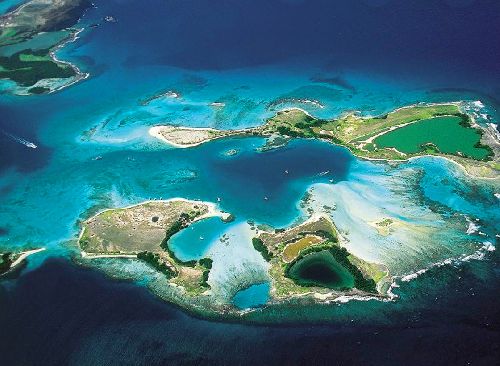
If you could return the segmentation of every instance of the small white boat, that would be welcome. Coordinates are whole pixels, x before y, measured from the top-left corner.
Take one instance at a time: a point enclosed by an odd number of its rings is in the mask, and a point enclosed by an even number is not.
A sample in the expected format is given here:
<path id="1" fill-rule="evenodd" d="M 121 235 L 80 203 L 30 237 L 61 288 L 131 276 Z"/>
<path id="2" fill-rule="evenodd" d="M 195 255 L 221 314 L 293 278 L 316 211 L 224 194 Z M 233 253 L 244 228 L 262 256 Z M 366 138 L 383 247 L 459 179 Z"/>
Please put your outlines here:
<path id="1" fill-rule="evenodd" d="M 2 131 L 5 135 L 9 137 L 13 140 L 30 148 L 36 149 L 37 147 L 37 145 L 32 142 L 31 142 L 20 137 L 14 135 L 10 133 L 3 131 Z"/>

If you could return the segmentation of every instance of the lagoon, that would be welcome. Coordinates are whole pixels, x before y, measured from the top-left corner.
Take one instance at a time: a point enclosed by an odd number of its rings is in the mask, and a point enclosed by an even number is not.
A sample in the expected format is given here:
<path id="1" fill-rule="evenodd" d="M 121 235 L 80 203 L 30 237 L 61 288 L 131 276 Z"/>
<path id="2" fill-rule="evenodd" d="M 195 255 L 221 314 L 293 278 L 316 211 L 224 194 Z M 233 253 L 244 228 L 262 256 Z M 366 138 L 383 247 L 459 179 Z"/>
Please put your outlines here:
<path id="1" fill-rule="evenodd" d="M 423 144 L 434 144 L 442 153 L 456 155 L 459 153 L 477 160 L 485 159 L 489 155 L 489 151 L 482 147 L 477 147 L 481 136 L 478 130 L 460 124 L 462 120 L 460 117 L 452 116 L 446 116 L 422 120 L 386 133 L 376 138 L 374 141 L 379 148 L 392 147 L 406 154 L 412 154 L 427 150 Z"/>
<path id="2" fill-rule="evenodd" d="M 168 244 L 170 249 L 173 251 L 176 257 L 183 261 L 199 260 L 204 257 L 209 250 L 219 239 L 222 235 L 223 231 L 227 229 L 227 225 L 218 217 L 212 217 L 193 223 L 187 228 L 183 230 L 171 237 Z"/>
<path id="3" fill-rule="evenodd" d="M 255 284 L 236 293 L 233 299 L 233 304 L 240 309 L 246 309 L 261 306 L 266 303 L 269 297 L 270 283 L 266 282 L 267 283 Z"/>
<path id="4" fill-rule="evenodd" d="M 289 275 L 299 284 L 306 286 L 317 286 L 340 290 L 354 288 L 354 278 L 347 269 L 337 262 L 328 250 L 308 254 L 290 266 Z"/>

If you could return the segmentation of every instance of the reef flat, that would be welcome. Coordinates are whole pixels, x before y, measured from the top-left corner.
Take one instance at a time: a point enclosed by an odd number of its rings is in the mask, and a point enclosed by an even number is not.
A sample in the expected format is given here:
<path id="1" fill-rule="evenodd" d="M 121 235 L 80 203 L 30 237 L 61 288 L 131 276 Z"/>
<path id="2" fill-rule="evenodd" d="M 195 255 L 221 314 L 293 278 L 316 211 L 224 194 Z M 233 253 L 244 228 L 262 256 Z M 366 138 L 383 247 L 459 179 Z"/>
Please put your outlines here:
<path id="1" fill-rule="evenodd" d="M 462 104 L 452 103 L 413 105 L 397 109 L 389 113 L 375 117 L 363 117 L 356 113 L 348 113 L 336 119 L 326 120 L 315 118 L 303 110 L 295 108 L 281 111 L 269 119 L 261 126 L 247 129 L 222 131 L 213 129 L 203 129 L 169 126 L 156 126 L 150 129 L 150 134 L 174 146 L 181 147 L 192 147 L 216 139 L 233 136 L 248 136 L 255 135 L 267 137 L 280 137 L 280 147 L 283 143 L 283 138 L 308 138 L 319 139 L 346 147 L 356 156 L 367 159 L 403 161 L 412 158 L 427 155 L 434 155 L 448 158 L 464 167 L 469 174 L 481 177 L 495 178 L 499 176 L 500 168 L 499 162 L 500 144 L 494 136 L 495 132 L 478 125 L 470 115 L 463 111 Z"/>
<path id="2" fill-rule="evenodd" d="M 58 60 L 54 53 L 60 48 L 77 37 L 78 30 L 69 28 L 75 25 L 83 14 L 92 4 L 87 0 L 70 1 L 66 0 L 32 0 L 0 18 L 0 79 L 8 79 L 17 86 L 10 90 L 16 94 L 25 95 L 46 93 L 60 89 L 86 77 L 77 67 L 69 63 Z"/>

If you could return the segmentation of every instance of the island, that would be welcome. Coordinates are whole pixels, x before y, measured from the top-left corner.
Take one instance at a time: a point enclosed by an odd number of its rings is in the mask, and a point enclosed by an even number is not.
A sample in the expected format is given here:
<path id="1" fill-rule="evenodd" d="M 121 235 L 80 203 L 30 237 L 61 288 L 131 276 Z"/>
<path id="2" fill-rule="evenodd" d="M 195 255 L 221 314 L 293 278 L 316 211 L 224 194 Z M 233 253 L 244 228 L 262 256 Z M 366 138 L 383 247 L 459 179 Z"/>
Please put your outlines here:
<path id="1" fill-rule="evenodd" d="M 31 0 L 0 18 L 0 79 L 5 79 L 15 83 L 15 87 L 9 89 L 15 94 L 21 95 L 40 94 L 55 91 L 81 80 L 88 76 L 71 63 L 58 60 L 55 54 L 57 50 L 76 39 L 80 30 L 69 28 L 75 25 L 86 10 L 93 5 L 89 0 Z"/>
<path id="2" fill-rule="evenodd" d="M 348 148 L 356 156 L 367 159 L 394 161 L 402 161 L 426 155 L 432 155 L 444 157 L 460 165 L 470 174 L 477 177 L 498 178 L 500 170 L 500 145 L 491 127 L 483 127 L 476 123 L 472 116 L 463 111 L 463 105 L 459 102 L 434 104 L 419 104 L 401 108 L 380 116 L 372 117 L 361 116 L 357 113 L 351 112 L 331 120 L 317 119 L 301 109 L 295 108 L 279 111 L 260 127 L 236 130 L 220 130 L 201 128 L 192 128 L 176 126 L 155 126 L 150 129 L 151 135 L 175 147 L 192 147 L 216 139 L 234 136 L 263 136 L 278 141 L 277 146 L 283 146 L 283 139 L 300 138 L 319 139 Z M 264 150 L 273 146 L 272 141 Z"/>
<path id="3" fill-rule="evenodd" d="M 82 263 L 91 265 L 94 260 L 116 259 L 142 262 L 162 277 L 159 285 L 152 286 L 152 290 L 162 298 L 204 316 L 242 316 L 249 309 L 240 309 L 231 302 L 237 291 L 229 297 L 221 297 L 220 292 L 211 290 L 210 281 L 211 270 L 216 264 L 209 255 L 197 260 L 184 261 L 178 258 L 171 246 L 172 237 L 199 221 L 218 216 L 226 222 L 232 219 L 230 214 L 218 210 L 213 203 L 178 198 L 165 201 L 148 201 L 123 208 L 107 209 L 83 221 L 78 241 Z M 382 264 L 368 262 L 350 253 L 345 249 L 343 240 L 331 219 L 325 215 L 314 215 L 307 220 L 283 229 L 264 228 L 251 224 L 253 236 L 251 246 L 269 263 L 270 295 L 266 306 L 279 305 L 291 299 L 308 297 L 319 302 L 326 302 L 347 296 L 360 296 L 386 298 L 390 278 L 388 269 Z M 215 245 L 225 247 L 227 238 L 223 234 Z M 106 262 L 102 267 L 114 271 Z"/>
<path id="4" fill-rule="evenodd" d="M 356 248 L 350 247 L 348 235 L 338 230 L 328 210 L 320 212 L 308 210 L 308 216 L 284 228 L 274 228 L 248 220 L 233 225 L 246 225 L 237 238 L 247 244 L 232 253 L 226 228 L 222 229 L 216 239 L 211 239 L 210 246 L 214 251 L 206 250 L 199 257 L 182 260 L 175 242 L 188 229 L 195 229 L 195 223 L 218 216 L 225 222 L 231 222 L 235 219 L 231 214 L 220 211 L 214 203 L 175 198 L 167 201 L 148 201 L 127 207 L 107 209 L 87 219 L 82 224 L 78 242 L 82 262 L 89 264 L 93 263 L 113 276 L 120 272 L 126 279 L 130 272 L 143 273 L 151 271 L 153 279 L 147 286 L 159 296 L 192 312 L 206 316 L 243 317 L 261 306 L 268 307 L 307 303 L 326 303 L 354 298 L 373 299 L 389 299 L 396 274 L 391 275 L 388 265 L 370 260 L 370 254 L 356 252 Z M 398 162 L 429 155 L 445 158 L 461 166 L 472 176 L 484 178 L 498 178 L 500 170 L 499 158 L 500 147 L 494 131 L 478 124 L 467 110 L 465 101 L 433 104 L 418 104 L 400 108 L 380 116 L 364 116 L 352 111 L 330 120 L 315 118 L 302 109 L 293 108 L 280 111 L 257 127 L 234 130 L 223 130 L 166 125 L 153 126 L 148 131 L 152 137 L 176 148 L 192 148 L 216 139 L 253 136 L 266 138 L 266 143 L 258 150 L 265 151 L 285 145 L 293 138 L 318 139 L 347 148 L 355 155 L 364 159 Z M 381 236 L 389 236 L 405 224 L 396 217 L 381 216 L 368 224 Z M 144 265 L 149 270 L 121 270 L 131 261 Z M 254 295 L 260 299 L 257 305 L 238 306 Z M 233 149 L 227 149 L 222 153 L 229 157 L 239 152 Z M 226 258 L 241 255 L 239 264 Z M 161 92 L 156 97 L 171 97 L 171 92 Z M 247 266 L 245 271 L 233 271 L 238 265 Z M 196 233 L 202 241 L 206 231 Z"/>
<path id="5" fill-rule="evenodd" d="M 199 295 L 209 287 L 207 283 L 208 276 L 211 266 L 211 259 L 203 258 L 197 261 L 183 261 L 176 257 L 175 253 L 169 247 L 169 239 L 174 235 L 197 221 L 218 216 L 224 221 L 232 221 L 232 215 L 217 210 L 214 204 L 208 202 L 192 201 L 179 198 L 163 201 L 148 201 L 124 208 L 105 210 L 83 222 L 82 228 L 79 238 L 79 242 L 83 258 L 89 259 L 104 258 L 129 258 L 141 260 L 165 276 L 173 284 L 181 287 L 190 295 Z"/>
<path id="6" fill-rule="evenodd" d="M 383 285 L 388 278 L 389 270 L 382 264 L 370 263 L 348 252 L 344 247 L 345 241 L 341 236 L 329 216 L 322 214 L 312 215 L 306 222 L 284 229 L 279 229 L 259 231 L 252 241 L 254 246 L 271 265 L 270 274 L 272 281 L 271 293 L 275 301 L 286 300 L 293 296 L 309 294 L 320 300 L 334 299 L 343 296 L 383 296 L 385 292 Z"/>
<path id="7" fill-rule="evenodd" d="M 0 253 L 0 276 L 1 276 L 11 271 L 17 267 L 22 263 L 30 256 L 37 253 L 45 250 L 45 248 L 39 248 L 37 249 L 33 249 L 22 251 L 14 251 L 10 252 Z"/>

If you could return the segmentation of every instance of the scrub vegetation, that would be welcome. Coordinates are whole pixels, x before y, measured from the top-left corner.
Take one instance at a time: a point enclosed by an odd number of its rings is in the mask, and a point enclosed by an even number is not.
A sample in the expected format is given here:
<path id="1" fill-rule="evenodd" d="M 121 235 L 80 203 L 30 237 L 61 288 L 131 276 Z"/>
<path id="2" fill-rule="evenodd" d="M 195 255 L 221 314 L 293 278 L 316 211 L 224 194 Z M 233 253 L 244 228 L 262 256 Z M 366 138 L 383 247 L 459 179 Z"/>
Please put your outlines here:
<path id="1" fill-rule="evenodd" d="M 199 295 L 209 287 L 208 280 L 213 261 L 209 258 L 203 258 L 199 260 L 181 261 L 169 247 L 168 243 L 170 238 L 204 215 L 210 216 L 208 204 L 196 201 L 180 200 L 172 200 L 170 201 L 151 201 L 141 204 L 121 209 L 113 209 L 104 211 L 83 222 L 79 243 L 80 247 L 89 257 L 106 255 L 107 256 L 136 255 L 137 259 L 145 262 L 153 268 L 167 277 L 171 282 L 183 287 L 188 294 Z"/>

